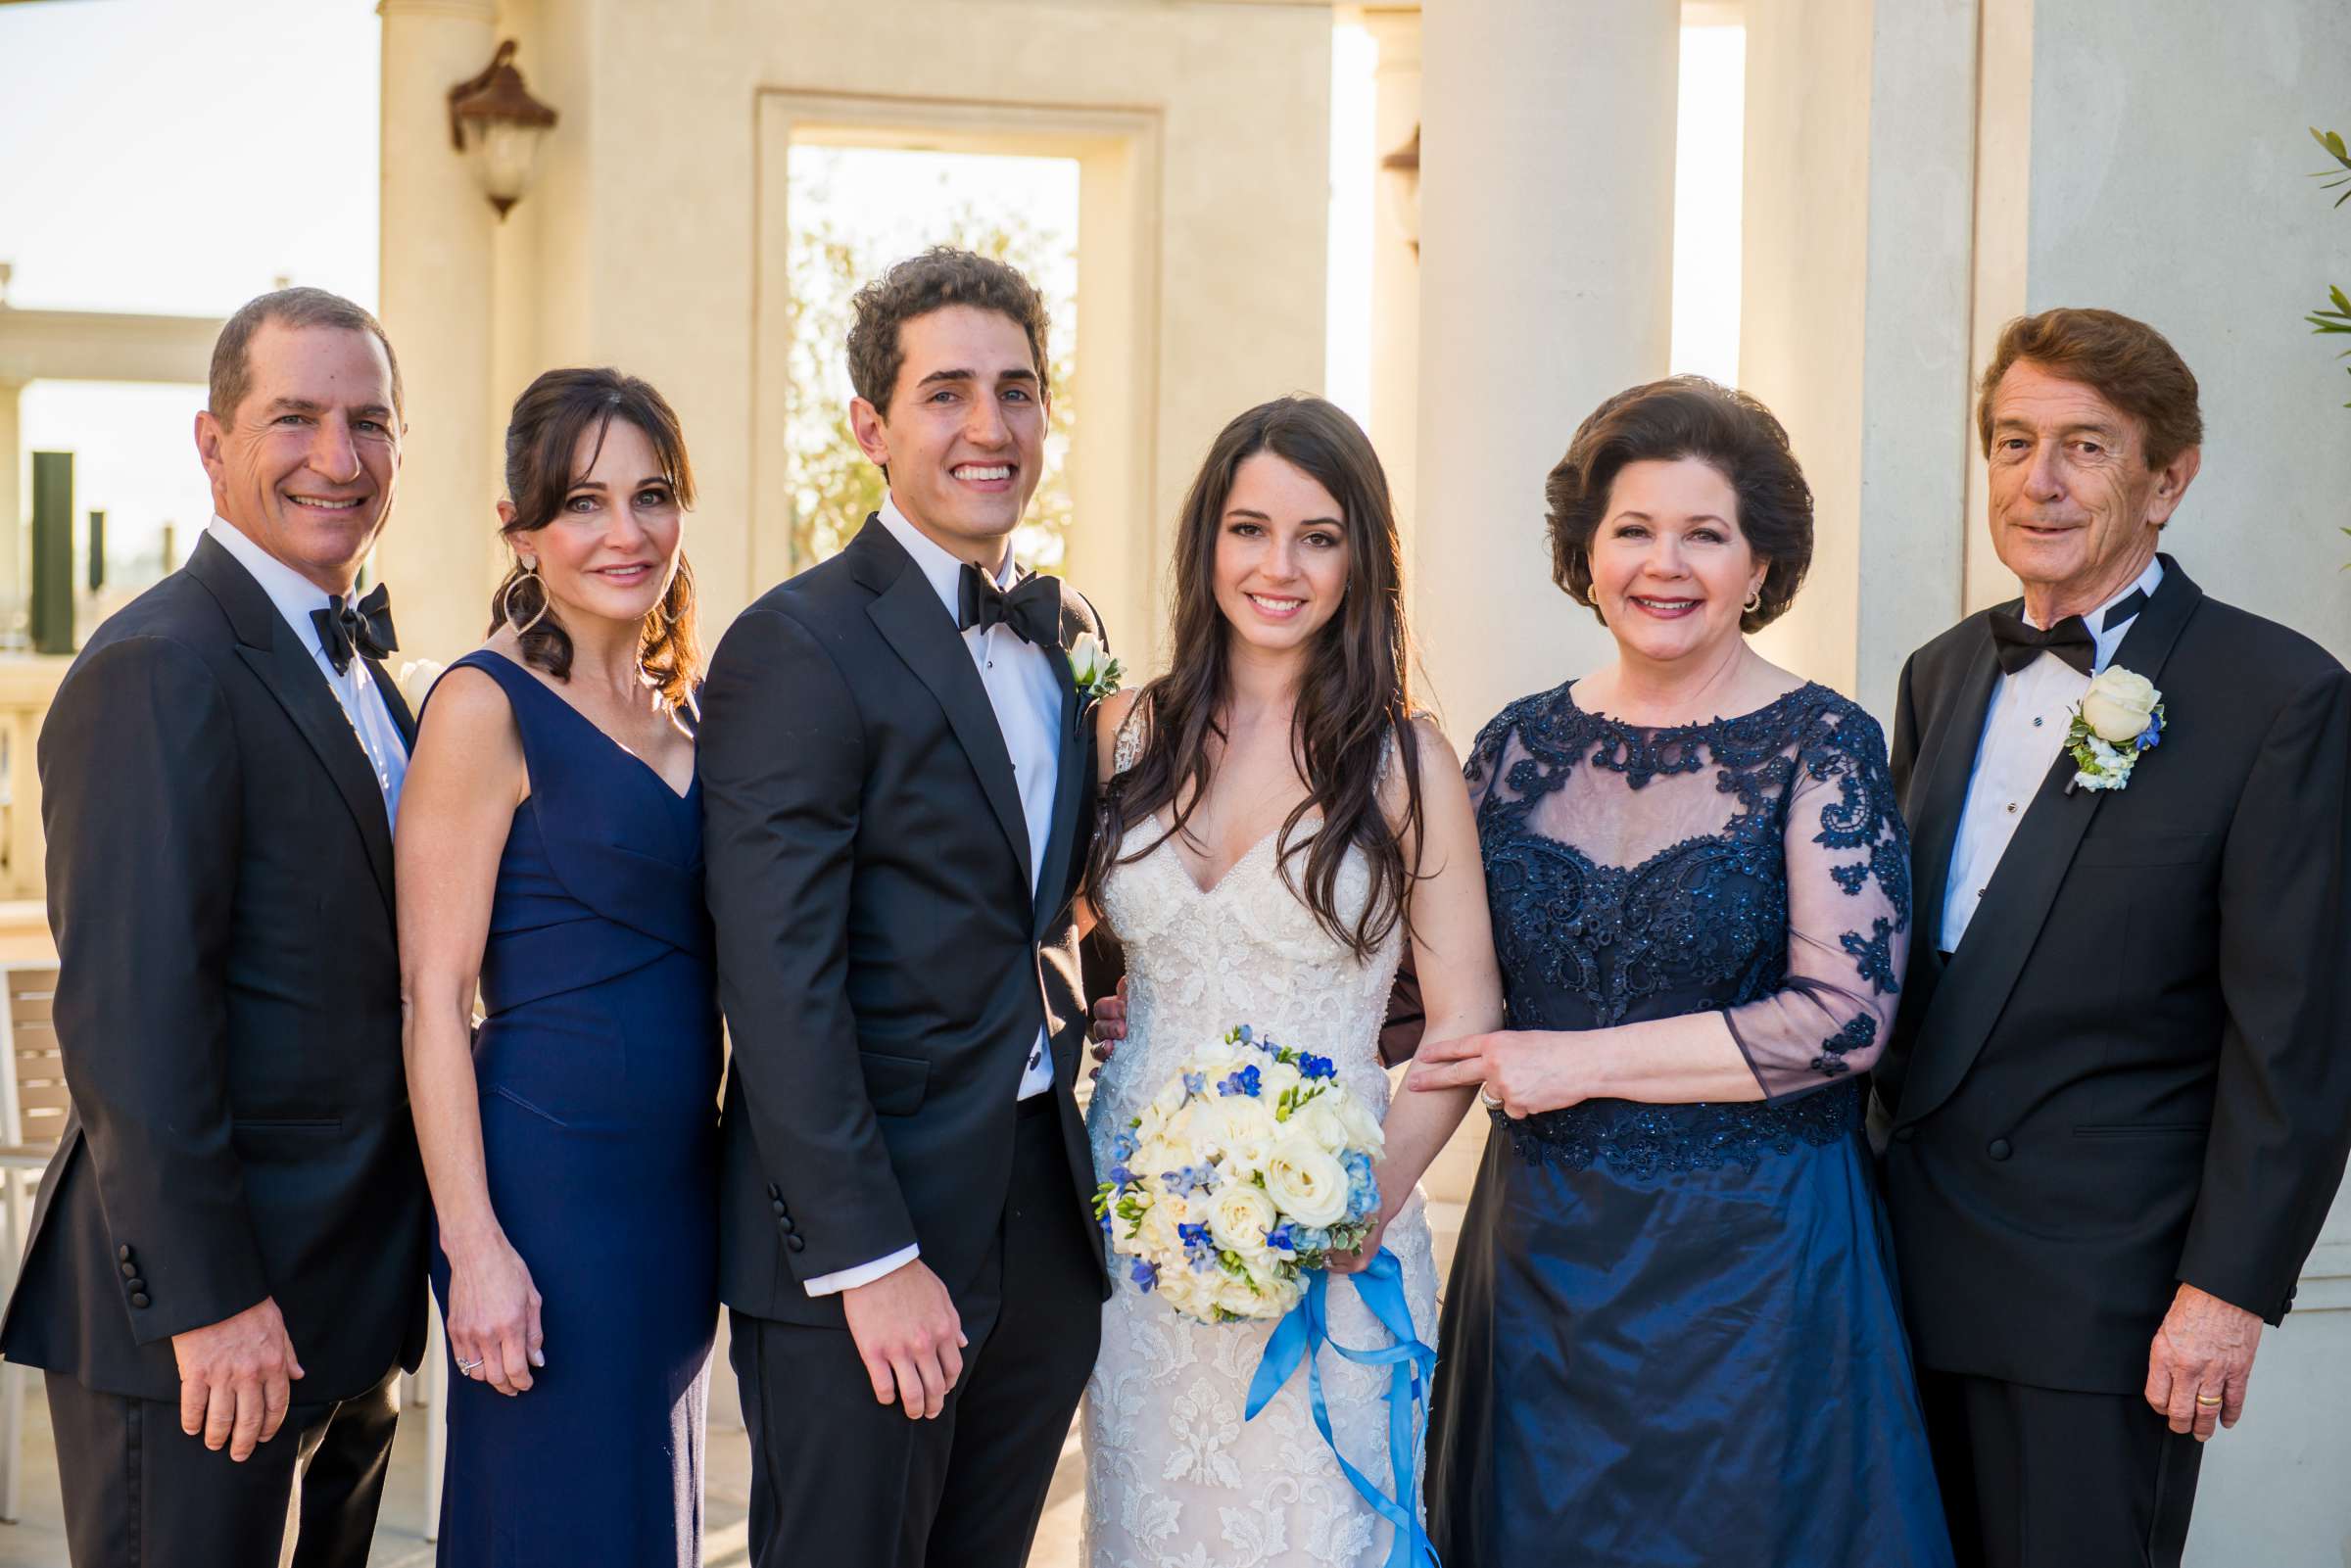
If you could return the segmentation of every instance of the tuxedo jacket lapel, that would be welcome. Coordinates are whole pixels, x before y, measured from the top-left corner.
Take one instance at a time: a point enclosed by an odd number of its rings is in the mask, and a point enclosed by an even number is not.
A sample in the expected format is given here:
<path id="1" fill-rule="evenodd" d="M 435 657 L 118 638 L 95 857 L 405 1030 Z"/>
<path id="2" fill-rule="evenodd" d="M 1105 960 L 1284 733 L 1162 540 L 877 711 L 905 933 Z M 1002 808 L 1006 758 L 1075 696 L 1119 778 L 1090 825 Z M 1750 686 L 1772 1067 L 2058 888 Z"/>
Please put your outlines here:
<path id="1" fill-rule="evenodd" d="M 365 663 L 373 684 L 382 697 L 402 739 L 404 750 L 413 753 L 417 730 L 417 723 L 397 684 L 380 661 L 366 658 Z"/>
<path id="2" fill-rule="evenodd" d="M 1923 793 L 1914 838 L 1914 854 L 1917 864 L 1914 940 L 1939 942 L 1951 860 L 1982 736 L 2000 669 L 1988 632 L 1967 666 L 1950 707 L 1950 719 L 1929 738 L 1917 769 Z"/>
<path id="3" fill-rule="evenodd" d="M 1962 1081 L 2002 1012 L 2038 941 L 2078 849 L 2106 792 L 2066 789 L 2078 765 L 2062 750 L 2034 797 L 1984 893 L 1978 912 L 1937 984 L 1900 1096 L 1896 1125 L 1915 1121 L 1935 1110 Z M 1990 684 L 1978 679 L 1991 647 L 1988 635 L 1984 651 L 1971 667 L 1961 697 L 1971 699 L 1981 684 L 1983 701 L 1959 708 L 1927 782 L 1930 791 L 1955 791 L 1946 822 L 1932 814 L 1944 804 L 1941 793 L 1931 793 L 1921 830 L 1942 835 L 1922 856 L 1920 919 L 1938 927 L 1950 857 L 1990 696 Z M 2167 556 L 2165 579 L 2130 630 L 2111 663 L 2146 676 L 2160 687 L 2162 667 L 2202 594 Z"/>
<path id="4" fill-rule="evenodd" d="M 984 687 L 953 623 L 920 568 L 874 517 L 848 546 L 854 572 L 876 594 L 866 612 L 884 638 L 936 700 L 976 773 L 985 798 L 1013 851 L 1027 887 L 1036 887 L 1028 832 L 1011 761 Z"/>
<path id="5" fill-rule="evenodd" d="M 186 566 L 224 607 L 238 638 L 238 653 L 292 720 L 336 785 L 361 836 L 387 911 L 394 909 L 392 839 L 384 795 L 352 723 L 312 656 L 279 615 L 262 588 L 225 549 L 209 538 L 202 541 Z M 394 692 L 396 722 L 407 713 Z"/>
<path id="6" fill-rule="evenodd" d="M 1035 935 L 1039 938 L 1060 911 L 1076 841 L 1080 803 L 1090 781 L 1086 765 L 1084 706 L 1065 649 L 1085 624 L 1065 601 L 1059 620 L 1063 646 L 1043 650 L 1054 665 L 1062 699 L 1056 789 L 1043 872 L 1036 884 Z"/>

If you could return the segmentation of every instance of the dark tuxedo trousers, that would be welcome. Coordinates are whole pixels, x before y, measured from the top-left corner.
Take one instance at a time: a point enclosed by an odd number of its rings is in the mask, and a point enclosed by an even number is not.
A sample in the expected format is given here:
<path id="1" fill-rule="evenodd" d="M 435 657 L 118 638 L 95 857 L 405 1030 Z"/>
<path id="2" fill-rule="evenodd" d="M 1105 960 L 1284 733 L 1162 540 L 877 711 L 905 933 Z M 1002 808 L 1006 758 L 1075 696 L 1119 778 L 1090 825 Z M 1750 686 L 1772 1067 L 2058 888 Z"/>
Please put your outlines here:
<path id="1" fill-rule="evenodd" d="M 1041 866 L 1033 866 L 1012 762 L 969 650 L 928 578 L 877 519 L 838 556 L 771 591 L 735 621 L 714 656 L 700 701 L 707 878 L 732 1058 L 722 1116 L 721 1277 L 755 1451 L 752 1551 L 760 1563 L 1020 1564 L 1092 1357 L 1107 1282 L 1090 1207 L 1091 1159 L 1073 1096 L 1085 1023 L 1073 909 L 1093 811 L 1091 733 L 1060 649 L 1044 650 L 1064 677 L 1054 810 Z M 804 1284 L 912 1247 L 952 1296 L 967 1340 L 965 1375 L 946 1415 L 921 1424 L 877 1403 L 836 1295 L 810 1297 Z M 1026 1062 L 1042 1026 L 1049 1038 L 1055 1084 L 1045 1097 L 1015 1105 Z M 1065 641 L 1100 628 L 1074 594 L 1061 611 Z"/>
<path id="2" fill-rule="evenodd" d="M 48 1371 L 75 1563 L 248 1564 L 263 1559 L 235 1544 L 276 1539 L 304 1470 L 323 1461 L 337 1478 L 368 1470 L 365 1449 L 389 1450 L 392 1419 L 366 1415 L 396 1365 L 414 1366 L 423 1347 L 425 1195 L 403 1073 L 390 824 L 372 768 L 316 662 L 249 573 L 208 537 L 187 565 L 104 623 L 70 669 L 39 736 L 49 917 L 61 959 L 53 1015 L 73 1109 L 40 1189 L 27 1257 L 0 1333 L 6 1358 Z M 264 1458 L 232 1466 L 179 1431 L 173 1336 L 228 1317 L 274 1299 L 306 1375 L 292 1390 L 310 1438 L 291 1421 Z M 362 1562 L 380 1486 L 324 1477 L 299 1516 L 305 1562 Z M 410 721 L 396 689 L 372 672 L 406 738 Z"/>
<path id="3" fill-rule="evenodd" d="M 2183 1281 L 2277 1323 L 2340 1183 L 2351 1127 L 2351 1057 L 2342 1035 L 2351 948 L 2351 676 L 2308 639 L 2207 597 L 2168 556 L 2163 580 L 2110 661 L 2162 689 L 2168 728 L 2121 791 L 2066 790 L 2076 764 L 2061 754 L 2028 806 L 1956 949 L 1945 959 L 1940 938 L 1949 867 L 1998 669 L 1986 614 L 1972 617 L 1916 653 L 1900 677 L 1892 767 L 1913 836 L 1918 926 L 1894 1032 L 1876 1072 L 1885 1182 L 1907 1313 L 1954 1530 L 1981 1538 L 1986 1563 L 2099 1565 L 2175 1561 L 2161 1546 L 2168 1518 L 2183 1540 L 2193 1473 L 2143 1401 L 2151 1341 Z M 2047 1463 L 2021 1472 L 1957 1456 L 2000 1451 L 2067 1453 L 2069 1514 L 2096 1522 L 2094 1548 L 2029 1523 Z M 2258 1363 L 2246 1418 L 2261 1419 Z M 2081 1416 L 2098 1397 L 2111 1402 L 2104 1418 Z"/>

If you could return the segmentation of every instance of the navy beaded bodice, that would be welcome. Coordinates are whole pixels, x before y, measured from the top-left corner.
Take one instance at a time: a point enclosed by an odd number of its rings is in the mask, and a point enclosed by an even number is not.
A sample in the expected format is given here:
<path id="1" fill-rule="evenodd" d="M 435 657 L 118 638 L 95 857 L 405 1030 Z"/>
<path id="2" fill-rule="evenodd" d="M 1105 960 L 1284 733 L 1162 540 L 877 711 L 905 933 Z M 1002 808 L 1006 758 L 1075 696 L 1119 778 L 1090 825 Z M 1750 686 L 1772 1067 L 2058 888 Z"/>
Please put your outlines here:
<path id="1" fill-rule="evenodd" d="M 1877 724 L 1855 703 L 1809 684 L 1751 713 L 1703 725 L 1643 730 L 1578 707 L 1569 685 L 1516 701 L 1483 731 L 1468 763 L 1511 1027 L 1580 1032 L 1711 1009 L 1720 1011 L 1767 1099 L 1684 1106 L 1597 1101 L 1504 1123 L 1521 1155 L 1582 1167 L 1602 1161 L 1634 1176 L 1761 1162 L 1768 1154 L 1835 1141 L 1858 1125 L 1862 1107 L 1855 1070 L 1873 1061 L 1891 1020 L 1910 913 L 1907 844 Z"/>

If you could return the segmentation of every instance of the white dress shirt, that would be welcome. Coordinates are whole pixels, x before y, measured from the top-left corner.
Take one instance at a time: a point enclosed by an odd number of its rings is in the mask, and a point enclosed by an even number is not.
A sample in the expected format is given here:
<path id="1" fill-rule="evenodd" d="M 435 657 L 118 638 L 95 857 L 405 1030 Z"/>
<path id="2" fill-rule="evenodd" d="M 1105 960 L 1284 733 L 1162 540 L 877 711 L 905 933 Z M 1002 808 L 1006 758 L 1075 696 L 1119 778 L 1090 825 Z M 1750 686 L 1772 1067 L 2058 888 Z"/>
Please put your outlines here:
<path id="1" fill-rule="evenodd" d="M 329 594 L 269 553 L 233 525 L 216 515 L 206 531 L 256 579 L 284 621 L 311 655 L 350 722 L 356 737 L 374 774 L 385 802 L 388 823 L 396 822 L 399 797 L 408 758 L 399 728 L 362 656 L 355 654 L 346 671 L 338 674 L 326 653 L 312 612 L 329 608 Z"/>
<path id="2" fill-rule="evenodd" d="M 1942 951 L 1955 951 L 2018 826 L 2062 748 L 2074 706 L 2082 700 L 2091 679 L 2046 650 L 2022 670 L 1995 680 L 1950 861 L 1939 940 Z M 2137 579 L 2082 618 L 2094 641 L 2093 670 L 2104 671 L 2136 616 L 2104 625 L 2106 612 L 2137 591 L 2152 595 L 2164 576 L 2160 560 L 2152 560 Z"/>
<path id="3" fill-rule="evenodd" d="M 984 633 L 974 628 L 960 632 L 990 703 L 1012 764 L 1028 835 L 1032 879 L 1041 874 L 1059 781 L 1059 738 L 1064 691 L 1052 661 L 1056 653 L 1030 643 L 1000 623 Z M 887 496 L 878 514 L 883 525 L 913 559 L 938 596 L 950 625 L 960 620 L 960 559 L 916 528 Z M 919 1257 L 919 1248 L 909 1247 L 871 1262 L 809 1280 L 803 1286 L 811 1297 L 829 1295 L 876 1280 Z M 1049 1091 L 1054 1083 L 1048 1037 L 1041 1024 L 1015 1096 L 1022 1101 Z M 1009 557 L 997 583 L 1010 589 L 1017 575 Z"/>

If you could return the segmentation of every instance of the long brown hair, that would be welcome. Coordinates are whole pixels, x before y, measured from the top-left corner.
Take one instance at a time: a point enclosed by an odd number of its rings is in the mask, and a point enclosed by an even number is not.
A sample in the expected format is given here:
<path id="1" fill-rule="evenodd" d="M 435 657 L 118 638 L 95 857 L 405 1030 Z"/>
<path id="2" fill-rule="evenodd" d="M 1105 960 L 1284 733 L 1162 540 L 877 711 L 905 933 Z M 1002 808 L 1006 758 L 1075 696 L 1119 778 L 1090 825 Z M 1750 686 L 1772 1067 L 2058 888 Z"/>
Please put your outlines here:
<path id="1" fill-rule="evenodd" d="M 645 381 L 610 368 L 568 368 L 547 371 L 526 388 L 514 404 L 505 438 L 505 481 L 515 516 L 500 532 L 508 543 L 554 522 L 578 478 L 574 463 L 581 437 L 593 428 L 596 434 L 590 467 L 614 418 L 625 420 L 645 434 L 681 507 L 693 506 L 693 476 L 678 416 L 656 389 Z M 644 621 L 639 663 L 670 707 L 685 706 L 699 676 L 701 657 L 696 639 L 693 576 L 682 550 L 662 597 Z M 489 631 L 538 620 L 518 636 L 524 659 L 561 681 L 568 679 L 573 656 L 572 639 L 551 613 L 544 581 L 522 568 L 518 557 L 493 594 Z"/>
<path id="2" fill-rule="evenodd" d="M 1403 920 L 1414 868 L 1406 865 L 1405 837 L 1417 841 L 1422 812 L 1409 690 L 1409 641 L 1402 599 L 1400 542 L 1385 472 L 1365 433 L 1344 411 L 1318 397 L 1284 397 L 1252 408 L 1231 421 L 1216 439 L 1182 504 L 1176 554 L 1170 673 L 1151 682 L 1137 698 L 1145 727 L 1140 756 L 1103 791 L 1104 823 L 1092 852 L 1088 881 L 1098 889 L 1113 867 L 1141 858 L 1186 826 L 1210 784 L 1212 743 L 1225 739 L 1223 714 L 1230 698 L 1229 628 L 1215 598 L 1215 561 L 1224 509 L 1241 464 L 1260 451 L 1278 456 L 1312 478 L 1339 502 L 1348 542 L 1348 571 L 1341 605 L 1312 643 L 1293 717 L 1292 753 L 1310 792 L 1278 829 L 1275 853 L 1284 879 L 1331 935 L 1364 960 Z M 1350 845 L 1364 849 L 1371 870 L 1371 895 L 1350 923 L 1338 905 L 1337 879 Z M 1402 824 L 1391 823 L 1381 801 L 1382 765 L 1393 735 L 1407 793 Z M 1164 808 L 1173 812 L 1170 830 L 1120 859 L 1123 832 Z M 1309 813 L 1319 813 L 1321 827 L 1303 840 L 1293 835 Z M 1302 881 L 1291 862 L 1304 855 Z"/>

